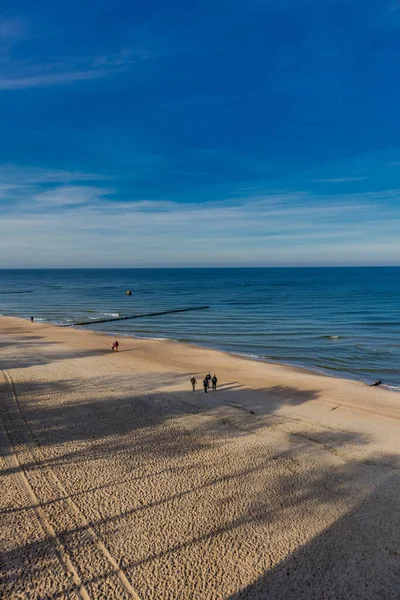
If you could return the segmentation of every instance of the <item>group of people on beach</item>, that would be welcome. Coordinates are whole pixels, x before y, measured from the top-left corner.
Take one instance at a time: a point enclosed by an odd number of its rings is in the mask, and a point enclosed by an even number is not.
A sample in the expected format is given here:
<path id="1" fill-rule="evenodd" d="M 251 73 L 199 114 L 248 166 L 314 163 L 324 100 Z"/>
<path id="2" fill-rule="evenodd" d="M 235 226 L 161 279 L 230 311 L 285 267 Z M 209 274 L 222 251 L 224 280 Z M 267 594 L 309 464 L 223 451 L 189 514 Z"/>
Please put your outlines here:
<path id="1" fill-rule="evenodd" d="M 217 384 L 218 380 L 216 374 L 214 374 L 211 378 L 211 376 L 210 372 L 208 372 L 203 380 L 203 385 L 205 393 L 207 393 L 211 382 L 213 392 L 214 390 L 215 392 L 217 388 Z M 197 383 L 197 381 L 194 375 L 191 378 L 192 390 L 195 391 L 195 387 Z"/>
<path id="2" fill-rule="evenodd" d="M 212 377 L 209 371 L 203 379 L 203 385 L 205 393 L 207 393 L 211 382 L 212 390 L 216 392 L 218 379 L 215 373 Z M 118 340 L 112 341 L 111 350 L 114 352 L 118 352 L 119 344 Z M 191 378 L 192 390 L 195 391 L 195 387 L 197 383 L 195 376 L 193 375 Z"/>

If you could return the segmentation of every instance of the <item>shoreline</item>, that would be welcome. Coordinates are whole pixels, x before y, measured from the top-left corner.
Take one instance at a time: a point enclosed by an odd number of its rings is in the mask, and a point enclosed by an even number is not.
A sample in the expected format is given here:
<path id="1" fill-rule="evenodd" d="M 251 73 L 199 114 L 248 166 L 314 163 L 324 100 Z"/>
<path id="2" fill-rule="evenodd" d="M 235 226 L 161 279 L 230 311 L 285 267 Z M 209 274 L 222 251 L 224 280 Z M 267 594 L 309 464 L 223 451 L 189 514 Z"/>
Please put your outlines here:
<path id="1" fill-rule="evenodd" d="M 141 344 L 140 348 L 146 356 L 146 359 L 157 364 L 160 355 L 165 355 L 164 350 L 173 356 L 175 351 L 179 356 L 186 355 L 189 350 L 193 353 L 194 361 L 199 357 L 211 355 L 215 360 L 238 362 L 248 367 L 248 370 L 258 372 L 260 366 L 266 379 L 272 378 L 279 384 L 288 379 L 296 381 L 296 385 L 300 380 L 304 384 L 308 381 L 314 382 L 318 381 L 321 387 L 331 390 L 344 385 L 368 393 L 387 394 L 393 397 L 398 397 L 400 391 L 383 385 L 372 387 L 361 380 L 331 375 L 292 365 L 271 362 L 263 359 L 258 360 L 254 358 L 206 346 L 201 346 L 191 343 L 168 339 L 159 339 L 143 338 L 121 333 L 98 331 L 72 326 L 63 326 L 43 321 L 32 323 L 27 319 L 2 315 L 0 319 L 0 328 L 3 320 L 8 321 L 13 321 L 19 326 L 23 325 L 34 328 L 45 328 L 49 333 L 62 332 L 75 333 L 79 336 L 94 338 L 100 340 L 103 336 L 107 341 L 107 345 L 110 338 L 117 335 L 122 339 Z M 251 383 L 245 382 L 251 389 Z"/>
<path id="2" fill-rule="evenodd" d="M 67 596 L 90 598 L 146 598 L 153 600 L 179 598 L 242 600 L 308 598 L 311 590 L 320 599 L 333 589 L 336 597 L 369 600 L 384 596 L 395 599 L 398 588 L 400 429 L 400 406 L 398 393 L 348 380 L 329 377 L 174 342 L 121 337 L 118 354 L 110 351 L 111 335 L 0 316 L 0 469 L 2 473 L 0 507 L 4 519 L 0 540 L 5 559 L 3 566 L 6 597 Z M 207 371 L 218 374 L 217 391 L 203 392 L 201 381 Z M 194 374 L 200 385 L 192 392 L 189 378 Z"/>
<path id="3" fill-rule="evenodd" d="M 263 364 L 279 367 L 296 371 L 310 375 L 315 375 L 344 381 L 355 382 L 368 387 L 373 383 L 382 378 L 378 376 L 369 382 L 366 378 L 356 376 L 346 371 L 335 371 L 332 369 L 321 367 L 305 365 L 298 365 L 289 363 L 282 361 L 276 361 L 260 356 L 227 350 L 211 345 L 203 345 L 188 341 L 184 341 L 172 338 L 160 337 L 146 337 L 122 332 L 99 330 L 95 331 L 84 327 L 66 324 L 62 324 L 38 319 L 35 323 L 78 331 L 84 331 L 99 335 L 114 337 L 118 336 L 123 338 L 136 340 L 146 342 L 153 342 L 179 344 L 195 349 L 217 352 L 232 357 Z M 378 387 L 394 393 L 400 393 L 400 385 L 390 384 L 384 382 Z M 17 317 L 2 314 L 0 317 L 19 319 L 23 322 L 29 323 L 29 318 Z"/>

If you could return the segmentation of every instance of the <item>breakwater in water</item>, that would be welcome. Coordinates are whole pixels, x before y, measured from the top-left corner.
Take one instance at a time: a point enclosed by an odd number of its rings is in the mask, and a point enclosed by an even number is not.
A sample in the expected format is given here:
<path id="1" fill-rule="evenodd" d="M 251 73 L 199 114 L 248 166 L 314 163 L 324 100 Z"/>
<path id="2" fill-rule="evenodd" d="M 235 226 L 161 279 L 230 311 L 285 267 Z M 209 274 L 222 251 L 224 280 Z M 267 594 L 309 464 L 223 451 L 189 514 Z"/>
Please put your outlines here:
<path id="1" fill-rule="evenodd" d="M 27 318 L 33 315 L 35 320 L 65 325 L 84 323 L 93 330 L 152 338 L 166 338 L 217 348 L 263 360 L 286 363 L 370 382 L 382 379 L 385 384 L 400 386 L 400 268 L 236 269 L 153 269 L 0 271 L 0 290 L 4 292 L 25 291 L 30 293 L 0 294 L 0 313 Z M 208 310 L 173 313 L 179 306 L 190 307 L 210 306 Z M 135 315 L 148 315 L 135 319 L 126 318 Z M 126 290 L 132 290 L 132 296 L 126 295 Z"/>

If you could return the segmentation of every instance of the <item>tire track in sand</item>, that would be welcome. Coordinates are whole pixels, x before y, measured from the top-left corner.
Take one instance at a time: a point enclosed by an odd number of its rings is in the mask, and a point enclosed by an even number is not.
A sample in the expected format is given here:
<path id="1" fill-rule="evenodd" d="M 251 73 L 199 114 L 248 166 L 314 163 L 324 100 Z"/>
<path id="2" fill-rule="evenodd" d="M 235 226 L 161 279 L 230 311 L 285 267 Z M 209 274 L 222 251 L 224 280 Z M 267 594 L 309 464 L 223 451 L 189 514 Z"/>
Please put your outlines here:
<path id="1" fill-rule="evenodd" d="M 2 445 L 6 451 L 4 456 L 5 464 L 10 471 L 15 473 L 23 490 L 29 499 L 38 520 L 44 532 L 52 542 L 57 556 L 66 574 L 72 576 L 75 589 L 81 600 L 91 600 L 77 573 L 63 544 L 50 523 L 47 519 L 43 511 L 40 507 L 40 503 L 26 477 L 22 467 L 19 462 L 13 447 L 11 443 L 3 417 L 0 411 L 1 437 L 1 441 Z M 2 370 L 5 383 L 7 383 L 8 379 L 3 368 Z"/>
<path id="2" fill-rule="evenodd" d="M 64 486 L 51 468 L 47 466 L 41 468 L 40 463 L 44 457 L 34 438 L 32 431 L 23 416 L 19 403 L 13 380 L 5 368 L 0 367 L 9 392 L 7 395 L 10 406 L 8 414 L 14 422 L 11 431 L 7 427 L 4 419 L 2 419 L 5 434 L 7 438 L 9 466 L 16 471 L 25 490 L 47 535 L 52 539 L 64 568 L 72 575 L 82 600 L 90 600 L 90 595 L 81 580 L 84 573 L 84 580 L 93 581 L 103 579 L 108 575 L 114 576 L 118 581 L 122 594 L 113 597 L 129 598 L 136 600 L 141 600 L 117 562 L 113 557 L 77 505 L 73 502 Z M 23 443 L 31 458 L 30 462 L 34 465 L 33 473 L 40 479 L 40 489 L 48 489 L 53 497 L 58 498 L 64 514 L 60 522 L 56 515 L 46 515 L 28 479 L 27 474 L 15 453 L 11 439 L 12 435 L 16 431 L 21 434 Z M 92 566 L 91 572 L 87 573 L 87 566 L 79 560 L 79 554 L 71 559 L 71 555 L 75 554 L 67 540 L 69 532 L 78 532 L 86 538 L 83 544 L 86 563 L 88 563 L 88 554 L 91 554 Z M 99 557 L 102 564 L 92 565 Z M 49 475 L 45 482 L 44 470 Z"/>

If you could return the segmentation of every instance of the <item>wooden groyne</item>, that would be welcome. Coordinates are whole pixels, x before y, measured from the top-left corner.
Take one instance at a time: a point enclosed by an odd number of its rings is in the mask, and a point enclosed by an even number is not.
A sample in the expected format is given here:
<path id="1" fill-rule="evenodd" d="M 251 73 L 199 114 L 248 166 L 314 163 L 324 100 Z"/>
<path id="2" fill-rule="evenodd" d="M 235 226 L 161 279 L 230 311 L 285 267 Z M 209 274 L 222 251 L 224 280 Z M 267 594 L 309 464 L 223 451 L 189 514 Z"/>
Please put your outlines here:
<path id="1" fill-rule="evenodd" d="M 20 291 L 0 291 L 1 296 L 2 295 L 17 294 L 31 293 L 34 291 L 32 290 L 24 290 Z"/>
<path id="2" fill-rule="evenodd" d="M 203 306 L 199 307 L 192 307 L 180 309 L 176 309 L 158 312 L 148 313 L 130 316 L 122 317 L 117 317 L 109 319 L 102 319 L 94 320 L 79 322 L 72 324 L 64 324 L 59 326 L 62 327 L 92 325 L 102 323 L 112 322 L 133 319 L 158 316 L 176 313 L 180 313 L 192 311 L 204 310 L 209 308 L 209 306 Z"/>

